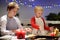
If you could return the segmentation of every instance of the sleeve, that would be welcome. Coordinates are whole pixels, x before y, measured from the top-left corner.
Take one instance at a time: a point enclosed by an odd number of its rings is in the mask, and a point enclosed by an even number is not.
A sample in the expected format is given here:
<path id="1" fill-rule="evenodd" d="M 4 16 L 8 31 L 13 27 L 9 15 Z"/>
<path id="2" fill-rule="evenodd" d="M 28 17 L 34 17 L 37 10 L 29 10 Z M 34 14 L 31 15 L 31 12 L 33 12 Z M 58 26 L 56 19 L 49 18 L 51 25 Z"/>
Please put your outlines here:
<path id="1" fill-rule="evenodd" d="M 46 25 L 46 23 L 44 19 L 42 18 L 44 22 L 44 27 L 45 29 L 50 31 L 50 27 Z"/>
<path id="2" fill-rule="evenodd" d="M 13 34 L 14 33 L 8 30 L 6 30 L 6 20 L 3 20 L 2 18 L 0 19 L 1 25 L 1 32 L 5 35 L 9 34 Z"/>
<path id="3" fill-rule="evenodd" d="M 16 19 L 18 26 L 19 29 L 23 29 L 22 24 L 21 26 L 21 22 L 18 18 Z"/>
<path id="4" fill-rule="evenodd" d="M 39 27 L 35 22 L 35 19 L 33 18 L 31 18 L 31 26 L 36 29 L 37 29 L 38 31 Z"/>
<path id="5" fill-rule="evenodd" d="M 45 29 L 50 31 L 50 27 L 45 25 Z"/>

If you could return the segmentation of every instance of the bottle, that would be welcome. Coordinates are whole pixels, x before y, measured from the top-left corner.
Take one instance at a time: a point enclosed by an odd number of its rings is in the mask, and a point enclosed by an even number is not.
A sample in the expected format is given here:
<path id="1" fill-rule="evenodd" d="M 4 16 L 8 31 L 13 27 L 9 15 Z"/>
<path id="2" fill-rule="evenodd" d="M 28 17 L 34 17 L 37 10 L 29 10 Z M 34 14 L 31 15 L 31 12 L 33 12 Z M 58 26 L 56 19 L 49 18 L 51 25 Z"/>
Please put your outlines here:
<path id="1" fill-rule="evenodd" d="M 59 29 L 57 28 L 55 28 L 54 31 L 56 35 L 56 37 L 59 33 Z"/>

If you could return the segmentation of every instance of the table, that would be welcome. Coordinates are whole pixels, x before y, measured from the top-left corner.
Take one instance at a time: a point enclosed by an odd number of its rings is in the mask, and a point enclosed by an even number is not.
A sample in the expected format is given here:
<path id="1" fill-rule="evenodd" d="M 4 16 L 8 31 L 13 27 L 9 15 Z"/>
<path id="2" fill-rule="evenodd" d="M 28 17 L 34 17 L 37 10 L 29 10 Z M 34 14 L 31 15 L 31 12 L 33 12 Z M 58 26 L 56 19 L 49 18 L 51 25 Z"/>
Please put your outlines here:
<path id="1" fill-rule="evenodd" d="M 35 37 L 35 39 L 40 38 L 44 38 L 52 40 L 58 40 L 58 39 L 60 36 L 40 36 L 38 35 L 33 37 Z"/>
<path id="2" fill-rule="evenodd" d="M 17 36 L 6 35 L 1 37 L 0 36 L 0 40 L 26 40 L 24 39 L 17 39 Z"/>
<path id="3" fill-rule="evenodd" d="M 58 39 L 60 36 L 53 36 L 55 37 L 49 36 L 43 36 L 35 35 L 29 34 L 31 35 L 26 35 L 25 38 L 35 38 L 33 39 L 42 38 L 48 38 L 52 40 L 58 40 Z M 2 37 L 0 37 L 0 39 L 2 39 L 13 40 L 13 39 L 16 40 L 20 40 L 16 38 L 18 37 L 14 36 L 6 35 Z M 26 40 L 24 39 L 19 39 L 22 40 Z"/>
<path id="4" fill-rule="evenodd" d="M 41 38 L 46 38 L 46 40 L 50 40 L 48 39 L 53 40 L 58 40 L 58 39 L 60 36 L 45 36 L 33 35 L 32 36 L 30 35 L 31 36 L 27 35 L 30 36 L 26 38 L 30 38 L 34 39 Z"/>
<path id="5" fill-rule="evenodd" d="M 17 39 L 17 36 L 7 35 L 0 37 L 0 40 L 26 40 L 24 39 Z M 36 36 L 34 35 L 30 34 L 32 35 L 25 35 L 25 38 L 30 38 Z"/>

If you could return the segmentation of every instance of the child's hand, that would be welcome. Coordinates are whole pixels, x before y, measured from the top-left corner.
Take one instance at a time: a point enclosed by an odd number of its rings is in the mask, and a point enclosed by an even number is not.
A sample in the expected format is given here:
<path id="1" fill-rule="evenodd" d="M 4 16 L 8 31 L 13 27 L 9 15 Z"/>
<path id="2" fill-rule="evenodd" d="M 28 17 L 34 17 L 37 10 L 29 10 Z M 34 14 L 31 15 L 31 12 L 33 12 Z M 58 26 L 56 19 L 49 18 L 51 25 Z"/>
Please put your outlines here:
<path id="1" fill-rule="evenodd" d="M 31 34 L 32 30 L 31 28 L 25 28 L 25 30 L 26 32 L 30 32 Z"/>
<path id="2" fill-rule="evenodd" d="M 52 27 L 50 27 L 50 31 L 53 32 L 54 28 Z"/>

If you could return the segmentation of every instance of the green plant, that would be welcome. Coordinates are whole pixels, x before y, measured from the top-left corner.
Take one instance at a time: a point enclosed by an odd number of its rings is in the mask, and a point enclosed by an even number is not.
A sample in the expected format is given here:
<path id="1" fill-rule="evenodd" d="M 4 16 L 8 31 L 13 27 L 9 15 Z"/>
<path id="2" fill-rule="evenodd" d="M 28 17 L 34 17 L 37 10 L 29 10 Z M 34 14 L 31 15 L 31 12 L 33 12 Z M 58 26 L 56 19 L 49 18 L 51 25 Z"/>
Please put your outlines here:
<path id="1" fill-rule="evenodd" d="M 58 14 L 54 13 L 50 13 L 48 14 L 50 15 L 46 16 L 46 20 L 55 21 L 60 21 L 60 11 Z"/>

